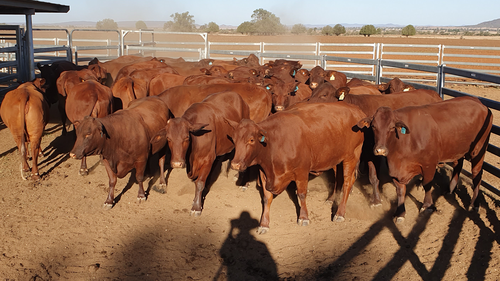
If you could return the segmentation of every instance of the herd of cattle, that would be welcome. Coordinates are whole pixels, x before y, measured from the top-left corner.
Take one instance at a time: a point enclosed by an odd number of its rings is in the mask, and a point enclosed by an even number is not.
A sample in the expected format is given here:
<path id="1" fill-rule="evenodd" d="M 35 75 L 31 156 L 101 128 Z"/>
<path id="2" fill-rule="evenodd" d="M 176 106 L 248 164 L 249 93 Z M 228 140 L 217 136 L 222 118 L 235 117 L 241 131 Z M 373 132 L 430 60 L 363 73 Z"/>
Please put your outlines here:
<path id="1" fill-rule="evenodd" d="M 21 155 L 21 174 L 24 179 L 40 180 L 37 163 L 43 131 L 48 121 L 49 104 L 58 104 L 65 136 L 67 118 L 73 124 L 77 136 L 70 157 L 82 160 L 80 174 L 87 175 L 86 156 L 99 155 L 109 177 L 109 193 L 104 205 L 110 209 L 114 204 L 114 191 L 117 178 L 123 178 L 134 168 L 139 186 L 138 200 L 146 200 L 143 184 L 148 159 L 155 154 L 159 155 L 160 187 L 166 187 L 165 160 L 170 159 L 169 168 L 186 168 L 189 177 L 196 185 L 191 215 L 199 216 L 203 207 L 203 192 L 207 179 L 217 157 L 230 154 L 231 168 L 243 175 L 250 166 L 259 165 L 258 181 L 263 191 L 263 210 L 258 233 L 268 232 L 270 206 L 274 196 L 282 193 L 292 181 L 296 183 L 300 206 L 299 225 L 309 225 L 306 197 L 309 174 L 317 175 L 332 169 L 336 176 L 331 184 L 334 192 L 327 200 L 334 201 L 342 184 L 342 197 L 333 220 L 344 221 L 348 196 L 360 170 L 366 171 L 373 188 L 371 204 L 380 205 L 379 182 L 381 167 L 386 166 L 397 190 L 398 204 L 395 215 L 396 221 L 403 222 L 405 215 L 404 202 L 407 184 L 419 174 L 426 194 L 421 211 L 434 207 L 430 191 L 437 166 L 447 163 L 454 167 L 449 190 L 455 189 L 465 157 L 471 160 L 474 193 L 470 207 L 476 209 L 480 206 L 477 198 L 482 175 L 482 167 L 492 125 L 492 113 L 475 97 L 461 97 L 443 101 L 435 91 L 412 88 L 396 78 L 385 84 L 377 85 L 354 78 L 348 81 L 346 74 L 317 66 L 310 70 L 304 69 L 298 61 L 277 60 L 261 65 L 257 57 L 251 55 L 245 59 L 229 61 L 207 59 L 189 63 L 181 59 L 123 56 L 105 63 L 94 59 L 86 66 L 79 66 L 67 61 L 60 61 L 47 65 L 38 65 L 42 77 L 23 84 L 6 95 L 0 107 L 1 118 L 13 135 Z M 27 162 L 27 142 L 31 147 L 32 167 Z"/>

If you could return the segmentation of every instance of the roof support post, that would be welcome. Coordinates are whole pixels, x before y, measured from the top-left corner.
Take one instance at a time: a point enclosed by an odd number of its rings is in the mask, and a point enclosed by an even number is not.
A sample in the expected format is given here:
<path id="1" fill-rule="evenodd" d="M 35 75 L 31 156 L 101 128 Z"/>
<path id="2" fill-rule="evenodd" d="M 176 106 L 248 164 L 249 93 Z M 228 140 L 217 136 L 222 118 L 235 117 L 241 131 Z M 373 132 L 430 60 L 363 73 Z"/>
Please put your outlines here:
<path id="1" fill-rule="evenodd" d="M 31 13 L 26 13 L 26 30 L 24 39 L 25 53 L 26 57 L 25 64 L 26 70 L 25 77 L 22 79 L 26 81 L 31 81 L 35 79 L 34 58 L 33 32 L 32 29 L 32 15 L 36 12 L 32 9 Z"/>

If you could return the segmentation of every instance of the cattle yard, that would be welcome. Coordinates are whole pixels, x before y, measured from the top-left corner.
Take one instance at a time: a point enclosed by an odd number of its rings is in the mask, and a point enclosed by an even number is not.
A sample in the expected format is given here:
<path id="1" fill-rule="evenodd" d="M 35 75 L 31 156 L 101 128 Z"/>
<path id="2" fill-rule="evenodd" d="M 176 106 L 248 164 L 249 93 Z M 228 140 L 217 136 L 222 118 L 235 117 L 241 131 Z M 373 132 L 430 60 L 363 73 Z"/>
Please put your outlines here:
<path id="1" fill-rule="evenodd" d="M 211 174 L 214 181 L 206 195 L 202 215 L 196 218 L 189 215 L 195 190 L 184 169 L 176 169 L 168 174 L 166 190 L 158 189 L 159 175 L 156 159 L 151 159 L 146 185 L 148 201 L 137 203 L 137 184 L 133 173 L 117 181 L 115 195 L 116 204 L 110 211 L 102 208 L 108 187 L 108 177 L 97 156 L 88 157 L 89 176 L 79 176 L 80 161 L 68 157 L 75 139 L 72 135 L 62 136 L 59 114 L 55 105 L 51 107 L 51 118 L 41 143 L 45 157 L 39 160 L 41 182 L 23 181 L 20 176 L 18 151 L 8 129 L 0 122 L 0 238 L 0 276 L 6 279 L 25 280 L 188 280 L 328 280 L 497 280 L 500 272 L 500 197 L 484 188 L 479 213 L 467 211 L 472 195 L 471 180 L 463 175 L 455 194 L 446 193 L 451 172 L 447 166 L 440 168 L 433 194 L 436 212 L 419 214 L 424 194 L 423 189 L 413 185 L 407 192 L 406 221 L 396 225 L 392 218 L 397 200 L 395 187 L 387 178 L 381 180 L 382 206 L 373 208 L 368 205 L 372 191 L 368 180 L 362 175 L 355 185 L 347 203 L 345 222 L 332 222 L 336 207 L 324 202 L 329 194 L 326 174 L 310 177 L 307 200 L 311 223 L 307 226 L 297 226 L 298 200 L 293 186 L 275 198 L 272 203 L 270 232 L 258 236 L 257 229 L 262 209 L 262 197 L 254 179 L 245 192 L 233 182 L 234 171 L 227 169 L 228 161 L 221 162 L 220 173 Z M 330 44 L 407 44 L 498 47 L 498 40 L 460 38 L 342 37 L 287 36 L 263 37 L 209 35 L 210 42 L 228 42 L 313 43 L 327 39 Z M 500 102 L 498 85 L 449 83 L 447 88 Z M 485 172 L 483 179 L 497 189 L 500 185 L 498 178 Z M 488 153 L 486 161 L 499 168 L 500 159 Z M 500 147 L 500 138 L 492 133 L 490 143 Z M 500 124 L 499 111 L 493 110 L 494 124 Z M 492 54 L 478 48 L 474 54 L 488 56 Z M 235 51 L 247 47 L 235 46 Z M 436 86 L 432 81 L 425 84 Z M 185 53 L 177 52 L 177 57 Z"/>

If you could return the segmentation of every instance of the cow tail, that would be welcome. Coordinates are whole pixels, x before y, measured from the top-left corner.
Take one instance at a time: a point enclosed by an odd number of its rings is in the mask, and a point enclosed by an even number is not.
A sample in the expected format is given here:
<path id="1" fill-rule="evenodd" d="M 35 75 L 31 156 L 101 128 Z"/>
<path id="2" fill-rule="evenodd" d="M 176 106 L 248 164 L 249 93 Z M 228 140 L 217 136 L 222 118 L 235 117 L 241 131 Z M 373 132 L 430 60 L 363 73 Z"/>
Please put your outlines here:
<path id="1" fill-rule="evenodd" d="M 129 78 L 127 80 L 128 84 L 129 82 L 129 87 L 127 87 L 127 94 L 129 98 L 129 103 L 136 99 L 135 91 L 134 87 L 134 83 L 133 79 Z"/>
<path id="2" fill-rule="evenodd" d="M 20 148 L 20 152 L 22 157 L 25 158 L 26 156 L 26 136 L 27 132 L 26 123 L 26 116 L 28 109 L 29 94 L 27 94 L 23 100 L 19 103 L 19 109 L 21 125 L 23 129 L 22 130 Z"/>

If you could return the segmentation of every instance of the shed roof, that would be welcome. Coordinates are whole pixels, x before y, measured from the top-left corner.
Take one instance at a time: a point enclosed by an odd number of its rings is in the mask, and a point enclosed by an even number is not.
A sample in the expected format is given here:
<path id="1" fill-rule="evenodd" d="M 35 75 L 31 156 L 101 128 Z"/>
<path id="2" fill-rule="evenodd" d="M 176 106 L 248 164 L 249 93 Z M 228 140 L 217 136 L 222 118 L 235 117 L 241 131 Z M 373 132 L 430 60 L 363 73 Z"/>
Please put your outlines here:
<path id="1" fill-rule="evenodd" d="M 23 15 L 32 15 L 36 13 L 67 13 L 70 7 L 69 6 L 40 1 L 30 0 L 0 0 L 0 14 Z"/>

